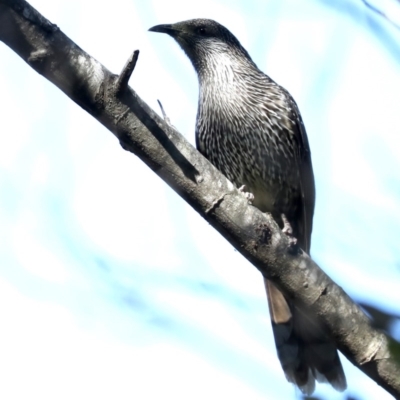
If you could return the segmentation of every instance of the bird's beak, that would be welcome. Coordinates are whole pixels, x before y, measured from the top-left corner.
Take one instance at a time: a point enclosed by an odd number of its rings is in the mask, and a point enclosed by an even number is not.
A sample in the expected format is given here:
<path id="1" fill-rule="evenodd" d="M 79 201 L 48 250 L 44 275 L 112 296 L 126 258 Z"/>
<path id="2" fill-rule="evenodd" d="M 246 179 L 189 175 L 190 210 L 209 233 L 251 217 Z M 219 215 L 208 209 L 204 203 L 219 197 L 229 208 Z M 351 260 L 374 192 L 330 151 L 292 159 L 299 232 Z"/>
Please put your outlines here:
<path id="1" fill-rule="evenodd" d="M 149 31 L 155 32 L 164 33 L 168 34 L 172 36 L 176 35 L 177 31 L 172 24 L 163 24 L 161 25 L 157 25 L 150 28 Z"/>

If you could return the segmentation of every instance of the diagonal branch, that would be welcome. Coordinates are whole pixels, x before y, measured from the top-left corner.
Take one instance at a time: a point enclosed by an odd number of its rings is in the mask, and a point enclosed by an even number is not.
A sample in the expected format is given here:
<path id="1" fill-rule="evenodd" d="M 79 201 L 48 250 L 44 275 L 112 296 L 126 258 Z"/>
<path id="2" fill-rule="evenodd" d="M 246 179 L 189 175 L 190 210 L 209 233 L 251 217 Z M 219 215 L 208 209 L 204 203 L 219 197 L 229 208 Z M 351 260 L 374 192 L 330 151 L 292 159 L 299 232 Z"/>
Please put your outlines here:
<path id="1" fill-rule="evenodd" d="M 370 321 L 362 311 L 339 286 L 334 283 L 304 252 L 291 246 L 287 237 L 282 233 L 272 217 L 249 205 L 243 195 L 172 127 L 165 122 L 137 96 L 135 92 L 127 86 L 127 79 L 115 76 L 96 60 L 86 53 L 23 0 L 0 0 L 0 39 L 21 57 L 30 66 L 54 84 L 114 134 L 119 140 L 124 149 L 135 154 L 166 182 L 217 230 L 263 274 L 300 305 L 319 316 L 329 329 L 340 351 L 354 364 L 395 397 L 400 399 L 400 372 L 388 349 L 388 340 L 384 334 L 371 327 Z"/>

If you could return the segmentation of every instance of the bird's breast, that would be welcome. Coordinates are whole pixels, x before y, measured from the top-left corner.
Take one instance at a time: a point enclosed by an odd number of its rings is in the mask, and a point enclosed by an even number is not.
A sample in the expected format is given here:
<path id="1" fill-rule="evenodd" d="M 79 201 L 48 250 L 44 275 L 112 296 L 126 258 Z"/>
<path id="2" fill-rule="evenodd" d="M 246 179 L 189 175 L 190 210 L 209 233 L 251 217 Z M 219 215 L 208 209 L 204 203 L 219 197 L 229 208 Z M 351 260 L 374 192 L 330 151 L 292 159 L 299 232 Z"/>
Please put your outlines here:
<path id="1" fill-rule="evenodd" d="M 204 90 L 200 92 L 199 106 L 196 127 L 196 140 L 199 149 L 205 157 L 229 179 L 238 186 L 246 185 L 248 191 L 252 192 L 255 197 L 255 205 L 263 211 L 274 212 L 277 208 L 283 213 L 292 202 L 292 197 L 297 195 L 299 191 L 299 173 L 296 162 L 296 141 L 290 129 L 292 123 L 285 113 L 278 110 L 276 101 L 270 104 L 264 92 L 253 92 L 251 96 L 248 89 L 243 89 L 246 85 L 237 83 L 227 88 L 220 86 L 218 90 Z"/>

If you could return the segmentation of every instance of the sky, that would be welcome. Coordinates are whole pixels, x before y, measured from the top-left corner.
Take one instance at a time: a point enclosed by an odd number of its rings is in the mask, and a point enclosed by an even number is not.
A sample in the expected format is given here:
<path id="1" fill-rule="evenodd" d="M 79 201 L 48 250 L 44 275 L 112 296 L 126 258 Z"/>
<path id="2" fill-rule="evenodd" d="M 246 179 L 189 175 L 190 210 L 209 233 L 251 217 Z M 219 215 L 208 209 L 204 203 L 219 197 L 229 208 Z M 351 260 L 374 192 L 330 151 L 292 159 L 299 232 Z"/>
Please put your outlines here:
<path id="1" fill-rule="evenodd" d="M 0 336 L 0 399 L 159 399 L 297 399 L 300 393 L 285 381 L 275 351 L 262 279 L 259 272 L 135 156 L 121 149 L 116 137 L 0 43 L 0 318 L 2 325 Z M 119 73 L 133 50 L 140 49 L 139 61 L 129 84 L 157 112 L 159 98 L 174 126 L 194 145 L 194 128 L 197 104 L 197 78 L 189 61 L 171 37 L 146 31 L 153 25 L 201 17 L 215 19 L 233 32 L 261 69 L 291 92 L 299 105 L 310 141 L 317 191 L 317 199 L 311 252 L 314 259 L 354 300 L 372 305 L 388 312 L 400 314 L 400 253 L 398 243 L 400 220 L 400 118 L 399 107 L 400 79 L 400 32 L 357 0 L 277 0 L 184 2 L 177 0 L 114 0 L 111 8 L 107 2 L 31 0 L 31 4 L 73 40 L 114 73 Z M 349 388 L 343 395 L 321 384 L 315 394 L 330 399 L 391 399 L 389 395 L 342 357 Z M 400 15 L 399 3 L 388 0 L 382 3 L 395 19 Z M 400 328 L 392 332 L 400 339 Z"/>

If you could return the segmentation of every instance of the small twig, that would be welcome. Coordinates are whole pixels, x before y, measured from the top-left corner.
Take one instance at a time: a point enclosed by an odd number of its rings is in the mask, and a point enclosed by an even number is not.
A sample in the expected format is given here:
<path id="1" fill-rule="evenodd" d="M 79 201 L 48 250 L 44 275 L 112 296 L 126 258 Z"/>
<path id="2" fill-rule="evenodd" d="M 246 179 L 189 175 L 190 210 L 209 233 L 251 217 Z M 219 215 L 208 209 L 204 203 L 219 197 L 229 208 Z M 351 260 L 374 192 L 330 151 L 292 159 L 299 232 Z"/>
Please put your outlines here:
<path id="1" fill-rule="evenodd" d="M 126 63 L 117 80 L 115 86 L 117 96 L 119 94 L 120 94 L 127 89 L 129 80 L 135 68 L 138 58 L 139 54 L 139 50 L 135 50 L 130 57 Z"/>
<path id="2" fill-rule="evenodd" d="M 390 18 L 382 11 L 376 7 L 365 0 L 361 0 L 365 6 L 371 10 L 385 19 L 397 29 L 399 29 L 400 31 L 400 25 L 398 24 Z"/>
<path id="3" fill-rule="evenodd" d="M 171 122 L 164 109 L 162 104 L 160 100 L 157 99 L 157 101 L 160 107 L 163 117 L 164 121 L 169 125 L 171 126 Z"/>

